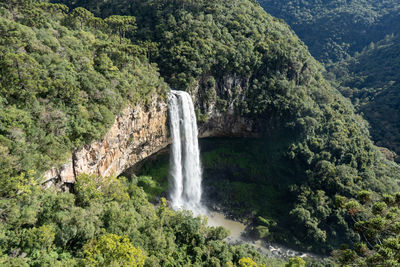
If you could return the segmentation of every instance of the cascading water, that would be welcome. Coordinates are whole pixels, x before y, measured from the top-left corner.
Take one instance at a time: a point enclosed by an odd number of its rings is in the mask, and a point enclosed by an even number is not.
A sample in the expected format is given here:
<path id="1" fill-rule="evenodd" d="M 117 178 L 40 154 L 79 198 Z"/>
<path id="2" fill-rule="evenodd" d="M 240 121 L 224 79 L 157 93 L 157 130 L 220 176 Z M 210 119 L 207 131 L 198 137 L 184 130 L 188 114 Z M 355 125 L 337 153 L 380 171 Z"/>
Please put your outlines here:
<path id="1" fill-rule="evenodd" d="M 174 209 L 184 208 L 192 211 L 196 214 L 202 210 L 201 203 L 201 171 L 198 141 L 197 123 L 192 100 L 189 94 L 183 91 L 177 91 L 171 90 L 169 97 L 169 112 L 172 143 L 170 162 L 170 196 L 172 203 Z"/>

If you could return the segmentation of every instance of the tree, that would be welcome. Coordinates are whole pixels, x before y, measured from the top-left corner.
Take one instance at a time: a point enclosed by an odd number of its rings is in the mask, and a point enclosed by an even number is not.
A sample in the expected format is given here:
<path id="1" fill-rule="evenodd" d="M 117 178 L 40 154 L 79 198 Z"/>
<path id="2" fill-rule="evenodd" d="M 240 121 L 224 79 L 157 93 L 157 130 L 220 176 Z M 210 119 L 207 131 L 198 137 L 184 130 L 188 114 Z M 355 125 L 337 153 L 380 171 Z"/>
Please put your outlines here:
<path id="1" fill-rule="evenodd" d="M 98 238 L 90 240 L 84 247 L 84 251 L 85 257 L 83 263 L 87 266 L 120 266 L 135 267 L 144 266 L 145 258 L 146 258 L 141 249 L 133 246 L 131 242 L 128 237 L 123 237 L 113 234 L 104 234 Z"/>
<path id="2" fill-rule="evenodd" d="M 120 39 L 120 45 L 122 42 L 122 38 L 125 38 L 125 35 L 127 31 L 131 31 L 133 33 L 137 28 L 136 22 L 136 18 L 131 16 L 126 16 L 114 15 L 105 19 L 105 21 L 113 30 L 115 32 L 119 35 Z"/>
<path id="3" fill-rule="evenodd" d="M 139 44 L 144 47 L 146 48 L 146 54 L 149 61 L 151 61 L 152 57 L 157 57 L 158 55 L 158 48 L 159 44 L 154 42 L 151 42 L 147 40 L 145 41 L 140 41 Z"/>
<path id="4" fill-rule="evenodd" d="M 258 266 L 256 262 L 254 262 L 251 258 L 247 257 L 245 258 L 241 258 L 238 263 L 240 267 L 256 267 Z"/>
<path id="5" fill-rule="evenodd" d="M 72 11 L 71 16 L 76 19 L 80 22 L 80 28 L 83 29 L 83 23 L 89 23 L 95 18 L 93 14 L 85 8 L 79 7 L 77 8 L 76 8 Z"/>
<path id="6" fill-rule="evenodd" d="M 289 267 L 306 267 L 305 262 L 302 258 L 298 257 L 294 257 L 289 259 L 289 263 L 288 263 L 284 266 Z"/>
<path id="7" fill-rule="evenodd" d="M 400 240 L 399 236 L 400 230 L 399 201 L 400 197 L 400 193 L 392 194 L 384 194 L 380 197 L 380 201 L 371 202 L 371 192 L 363 190 L 358 193 L 359 198 L 363 201 L 364 205 L 360 205 L 357 201 L 349 200 L 344 206 L 354 222 L 354 230 L 361 235 L 362 241 L 355 244 L 353 250 L 346 247 L 333 253 L 335 260 L 342 264 L 350 264 L 360 266 L 400 266 L 399 258 L 400 250 Z"/>

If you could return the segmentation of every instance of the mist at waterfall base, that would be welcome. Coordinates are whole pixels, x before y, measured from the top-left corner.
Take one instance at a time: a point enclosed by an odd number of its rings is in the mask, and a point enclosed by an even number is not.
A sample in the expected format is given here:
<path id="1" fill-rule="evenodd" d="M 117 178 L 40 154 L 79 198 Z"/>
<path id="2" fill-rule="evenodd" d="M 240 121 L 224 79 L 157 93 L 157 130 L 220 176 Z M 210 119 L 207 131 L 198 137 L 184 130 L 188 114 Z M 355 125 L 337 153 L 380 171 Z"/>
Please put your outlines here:
<path id="1" fill-rule="evenodd" d="M 198 134 L 196 117 L 192 100 L 190 95 L 183 91 L 179 91 L 171 90 L 169 97 L 169 107 L 170 129 L 172 140 L 170 162 L 169 185 L 169 193 L 173 209 L 178 209 L 182 208 L 187 210 L 191 210 L 195 215 L 204 214 L 206 210 L 201 203 L 202 190 L 201 185 L 202 174 L 200 160 L 200 155 L 198 143 Z"/>

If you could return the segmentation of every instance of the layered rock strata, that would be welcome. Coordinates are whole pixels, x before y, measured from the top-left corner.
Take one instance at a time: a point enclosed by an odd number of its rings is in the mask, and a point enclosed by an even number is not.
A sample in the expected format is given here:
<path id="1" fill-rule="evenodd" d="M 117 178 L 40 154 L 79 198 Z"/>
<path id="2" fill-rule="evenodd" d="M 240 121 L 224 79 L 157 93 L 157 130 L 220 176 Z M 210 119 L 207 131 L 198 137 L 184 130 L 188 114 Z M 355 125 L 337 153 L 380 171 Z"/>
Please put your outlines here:
<path id="1" fill-rule="evenodd" d="M 104 138 L 73 152 L 70 160 L 60 167 L 55 167 L 45 173 L 43 182 L 46 187 L 55 184 L 72 184 L 76 181 L 76 177 L 83 173 L 104 176 L 119 175 L 139 162 L 166 147 L 170 142 L 168 123 L 168 103 L 158 95 L 154 95 L 150 105 L 128 106 L 117 116 L 114 123 Z M 199 138 L 208 137 L 257 137 L 263 134 L 263 130 L 268 122 L 253 118 L 240 116 L 235 109 L 235 103 L 243 101 L 248 84 L 248 80 L 232 76 L 226 76 L 219 83 L 210 88 L 201 88 L 200 84 L 205 82 L 199 81 L 195 89 L 191 94 L 194 100 L 196 108 L 207 115 L 207 120 L 198 124 Z M 224 107 L 222 108 L 217 105 L 218 99 L 223 100 Z M 203 94 L 211 94 L 209 96 Z"/>
<path id="2" fill-rule="evenodd" d="M 163 148 L 169 144 L 169 136 L 167 126 L 167 103 L 158 96 L 154 96 L 150 105 L 146 107 L 145 105 L 129 106 L 122 110 L 116 118 L 114 123 L 103 139 L 104 140 L 94 142 L 72 153 L 72 157 L 67 163 L 60 167 L 53 168 L 44 174 L 44 184 L 47 186 L 57 183 L 74 183 L 78 175 L 84 173 L 105 176 L 121 174 L 124 170 Z"/>

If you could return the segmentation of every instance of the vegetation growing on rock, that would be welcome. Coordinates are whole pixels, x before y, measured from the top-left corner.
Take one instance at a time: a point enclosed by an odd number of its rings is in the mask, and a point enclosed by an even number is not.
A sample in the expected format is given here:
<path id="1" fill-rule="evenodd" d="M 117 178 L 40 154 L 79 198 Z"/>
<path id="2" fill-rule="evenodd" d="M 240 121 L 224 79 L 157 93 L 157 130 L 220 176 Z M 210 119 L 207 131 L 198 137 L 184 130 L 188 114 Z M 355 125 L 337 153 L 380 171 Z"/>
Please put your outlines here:
<path id="1" fill-rule="evenodd" d="M 1 165 L 0 254 L 4 264 L 54 265 L 59 263 L 71 265 L 100 260 L 94 264 L 124 263 L 131 257 L 150 266 L 173 264 L 239 264 L 249 262 L 269 263 L 256 252 L 241 247 L 229 246 L 223 242 L 224 230 L 207 228 L 202 220 L 181 212 L 173 212 L 163 205 L 155 208 L 148 202 L 142 190 L 122 179 L 82 176 L 74 187 L 75 194 L 41 190 L 34 178 L 28 171 L 34 169 L 40 172 L 62 161 L 71 149 L 102 137 L 123 105 L 148 100 L 151 93 L 164 93 L 166 87 L 161 76 L 173 87 L 191 92 L 197 100 L 198 110 L 205 118 L 215 112 L 224 113 L 228 108 L 244 118 L 259 120 L 266 138 L 280 137 L 275 162 L 285 162 L 285 169 L 271 168 L 277 176 L 256 175 L 255 187 L 268 183 L 268 179 L 287 178 L 281 192 L 290 192 L 284 215 L 290 217 L 290 238 L 299 248 L 327 253 L 345 243 L 354 244 L 367 238 L 353 229 L 354 221 L 346 209 L 336 203 L 338 195 L 354 200 L 361 190 L 369 190 L 375 195 L 394 193 L 399 189 L 396 179 L 400 174 L 400 166 L 386 160 L 370 140 L 365 121 L 354 113 L 353 106 L 323 79 L 321 65 L 311 57 L 305 46 L 287 25 L 269 15 L 253 0 L 179 1 L 120 1 L 84 1 L 70 4 L 79 4 L 102 16 L 104 21 L 81 7 L 68 12 L 66 6 L 34 1 L 10 1 L 0 5 L 0 52 L 0 161 Z M 260 211 L 256 210 L 258 231 L 264 236 L 275 224 Z M 103 243 L 118 244 L 124 247 L 123 254 L 114 259 L 102 249 Z M 257 199 L 262 201 L 268 192 L 262 190 Z M 227 82 L 231 83 L 231 90 L 225 90 Z M 357 207 L 354 201 L 347 205 Z"/>
<path id="2" fill-rule="evenodd" d="M 133 44 L 128 40 L 113 34 L 107 21 L 96 17 L 84 8 L 76 9 L 69 13 L 67 6 L 33 1 L 16 1 L 9 6 L 6 2 L 0 4 L 0 162 L 2 175 L 10 175 L 34 169 L 40 172 L 65 162 L 66 158 L 73 149 L 102 138 L 114 121 L 114 116 L 127 104 L 146 103 L 152 93 L 165 93 L 166 87 L 159 75 L 155 66 L 148 63 L 145 55 L 146 48 Z"/>
<path id="3" fill-rule="evenodd" d="M 128 4 L 122 0 L 107 4 L 96 1 L 83 1 L 78 3 L 105 17 L 110 12 L 117 12 L 123 15 L 135 15 L 139 27 L 132 39 L 159 44 L 158 48 L 150 58 L 157 62 L 162 76 L 171 86 L 191 92 L 199 98 L 198 105 L 202 112 L 208 112 L 213 103 L 210 99 L 221 99 L 233 106 L 235 111 L 245 117 L 260 119 L 264 124 L 264 131 L 274 136 L 284 132 L 290 141 L 286 143 L 281 155 L 290 163 L 293 174 L 290 187 L 295 197 L 288 212 L 292 217 L 294 236 L 305 248 L 318 250 L 326 252 L 344 242 L 355 242 L 361 237 L 352 231 L 348 220 L 342 217 L 333 204 L 335 194 L 353 196 L 361 189 L 368 189 L 378 192 L 390 192 L 398 187 L 393 179 L 399 175 L 399 167 L 385 160 L 381 154 L 371 143 L 365 123 L 361 117 L 354 114 L 353 108 L 321 75 L 322 66 L 311 57 L 304 45 L 287 25 L 265 13 L 259 5 L 253 1 L 132 1 Z M 224 91 L 227 76 L 239 78 L 234 83 L 237 89 L 229 92 Z M 202 98 L 209 90 L 216 90 L 216 97 Z M 211 76 L 215 82 L 207 83 Z M 345 233 L 339 236 L 338 232 Z"/>

